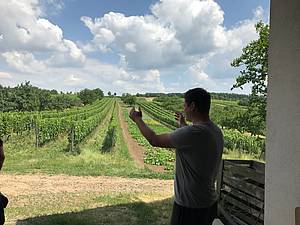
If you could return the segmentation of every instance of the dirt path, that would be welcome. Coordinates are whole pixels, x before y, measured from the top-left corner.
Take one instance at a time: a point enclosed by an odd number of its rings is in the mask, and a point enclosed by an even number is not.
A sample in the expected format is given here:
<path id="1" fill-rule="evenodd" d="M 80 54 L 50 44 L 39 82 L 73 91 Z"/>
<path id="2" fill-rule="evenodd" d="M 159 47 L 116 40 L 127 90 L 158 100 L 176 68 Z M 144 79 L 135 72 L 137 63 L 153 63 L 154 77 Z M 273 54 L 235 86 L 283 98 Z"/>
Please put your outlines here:
<path id="1" fill-rule="evenodd" d="M 146 150 L 143 146 L 141 146 L 137 143 L 135 139 L 133 139 L 128 130 L 128 126 L 124 118 L 124 116 L 121 109 L 121 107 L 118 103 L 118 115 L 121 126 L 122 131 L 124 139 L 125 140 L 127 144 L 128 150 L 133 159 L 139 167 L 143 168 L 146 167 L 156 172 L 164 172 L 164 167 L 162 166 L 149 165 L 144 163 L 144 161 L 143 157 Z"/>
<path id="2" fill-rule="evenodd" d="M 173 181 L 171 180 L 148 179 L 128 178 L 117 177 L 99 176 L 95 177 L 83 176 L 85 177 L 62 175 L 54 175 L 52 176 L 39 174 L 27 175 L 1 174 L 0 177 L 0 187 L 1 191 L 11 197 L 13 196 L 26 195 L 48 194 L 66 193 L 94 192 L 103 193 L 112 193 L 110 192 L 120 193 L 137 192 L 160 193 L 168 195 L 172 194 L 173 188 L 172 190 Z"/>
<path id="3" fill-rule="evenodd" d="M 95 177 L 87 176 L 50 175 L 36 174 L 17 175 L 15 174 L 0 174 L 0 188 L 1 192 L 8 196 L 10 201 L 6 213 L 6 225 L 22 225 L 35 224 L 35 221 L 40 222 L 36 224 L 43 224 L 39 221 L 44 220 L 49 224 L 55 224 L 48 222 L 57 217 L 57 215 L 62 215 L 62 219 L 70 219 L 70 213 L 76 215 L 74 212 L 79 212 L 87 218 L 91 224 L 119 224 L 125 218 L 129 219 L 135 217 L 130 210 L 130 205 L 134 202 L 152 203 L 169 199 L 173 196 L 173 180 L 144 179 L 100 176 Z M 104 222 L 101 215 L 106 217 Z M 95 215 L 88 213 L 92 211 Z M 121 215 L 119 210 L 123 210 Z M 60 224 L 66 224 L 62 222 Z"/>

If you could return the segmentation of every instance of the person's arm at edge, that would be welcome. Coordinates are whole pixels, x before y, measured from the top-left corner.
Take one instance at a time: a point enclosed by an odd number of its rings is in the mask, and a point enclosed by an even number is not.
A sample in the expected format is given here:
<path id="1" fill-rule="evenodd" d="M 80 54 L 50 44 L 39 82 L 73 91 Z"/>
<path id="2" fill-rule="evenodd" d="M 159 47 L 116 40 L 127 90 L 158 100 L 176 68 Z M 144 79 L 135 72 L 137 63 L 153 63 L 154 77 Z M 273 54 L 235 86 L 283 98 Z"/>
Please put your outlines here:
<path id="1" fill-rule="evenodd" d="M 130 112 L 130 117 L 137 125 L 142 134 L 148 141 L 152 146 L 157 147 L 172 148 L 176 147 L 172 144 L 171 140 L 170 135 L 169 133 L 157 135 L 152 129 L 148 127 L 142 119 L 142 114 L 141 110 L 137 111 L 136 112 L 134 108 L 132 108 Z"/>
<path id="2" fill-rule="evenodd" d="M 1 171 L 5 158 L 3 147 L 3 142 L 0 138 L 0 169 Z"/>

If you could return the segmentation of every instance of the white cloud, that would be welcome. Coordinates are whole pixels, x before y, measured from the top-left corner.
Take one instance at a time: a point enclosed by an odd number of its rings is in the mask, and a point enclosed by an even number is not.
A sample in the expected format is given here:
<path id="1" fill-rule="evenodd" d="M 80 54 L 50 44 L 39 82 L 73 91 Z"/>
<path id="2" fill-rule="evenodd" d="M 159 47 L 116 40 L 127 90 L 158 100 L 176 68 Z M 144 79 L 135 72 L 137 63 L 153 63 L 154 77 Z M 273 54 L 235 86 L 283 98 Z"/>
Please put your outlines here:
<path id="1" fill-rule="evenodd" d="M 78 91 L 85 88 L 101 88 L 105 93 L 108 91 L 116 92 L 120 94 L 125 93 L 130 93 L 134 94 L 138 92 L 140 93 L 151 92 L 165 92 L 166 90 L 163 83 L 160 78 L 160 74 L 158 70 L 141 71 L 129 72 L 123 69 L 113 65 L 101 63 L 99 60 L 91 59 L 87 59 L 83 67 L 79 68 L 71 67 L 46 67 L 42 72 L 30 73 L 33 71 L 14 72 L 13 80 L 15 85 L 29 79 L 32 84 L 42 88 L 53 89 L 65 91 Z M 12 85 L 12 83 L 4 82 L 1 79 L 1 84 Z"/>
<path id="2" fill-rule="evenodd" d="M 80 77 L 80 76 L 72 74 L 69 75 L 65 78 L 64 83 L 66 83 L 71 86 L 73 85 L 74 86 L 81 85 L 87 82 L 85 81 L 87 80 L 85 80 L 81 78 Z"/>
<path id="3" fill-rule="evenodd" d="M 81 19 L 90 30 L 94 37 L 91 43 L 87 44 L 89 50 L 97 48 L 103 52 L 110 51 L 120 56 L 120 65 L 131 70 L 150 70 L 154 68 L 173 68 L 179 65 L 184 65 L 188 68 L 199 63 L 199 60 L 203 59 L 207 61 L 212 61 L 206 66 L 202 66 L 202 73 L 196 72 L 203 79 L 208 76 L 216 77 L 224 75 L 230 67 L 230 63 L 232 59 L 240 54 L 242 48 L 251 40 L 256 37 L 254 25 L 259 15 L 263 14 L 262 8 L 258 7 L 254 14 L 254 19 L 241 22 L 231 29 L 226 29 L 223 25 L 224 13 L 220 7 L 216 2 L 209 0 L 204 1 L 194 0 L 162 0 L 151 7 L 152 15 L 138 16 L 131 16 L 127 17 L 123 14 L 111 12 L 100 18 L 92 19 L 88 17 L 82 17 Z M 211 63 L 220 69 L 225 65 L 226 69 L 219 75 L 210 71 Z M 218 61 L 221 65 L 215 65 Z M 232 76 L 232 74 L 227 74 L 227 76 Z M 195 70 L 192 74 L 196 74 Z"/>
<path id="4" fill-rule="evenodd" d="M 81 52 L 83 51 L 77 47 L 72 41 L 65 39 L 63 41 L 63 49 L 60 51 L 54 52 L 51 57 L 47 60 L 47 64 L 51 66 L 58 66 L 56 67 L 65 66 L 82 66 L 86 59 L 85 55 Z"/>
<path id="5" fill-rule="evenodd" d="M 180 42 L 185 53 L 195 55 L 202 55 L 207 53 L 219 46 L 223 46 L 225 41 L 224 36 L 224 30 L 222 26 L 223 20 L 223 12 L 220 7 L 216 2 L 208 0 L 207 1 L 191 0 L 164 0 L 155 4 L 152 8 L 152 12 L 165 26 L 170 25 L 176 32 L 175 36 Z"/>
<path id="6" fill-rule="evenodd" d="M 137 52 L 136 45 L 134 43 L 130 42 L 129 42 L 125 44 L 125 49 L 130 52 Z"/>
<path id="7" fill-rule="evenodd" d="M 138 93 L 155 92 L 166 92 L 167 89 L 165 87 L 163 83 L 160 78 L 160 73 L 159 71 L 155 69 L 156 70 L 143 71 L 139 71 L 139 73 L 134 74 L 130 74 L 132 79 L 128 80 L 120 79 L 116 80 L 113 82 L 113 86 L 123 93 L 130 93 L 134 94 Z"/>
<path id="8" fill-rule="evenodd" d="M 50 21 L 42 17 L 42 11 L 38 0 L 23 0 L 21 1 L 11 0 L 0 1 L 0 15 L 1 19 L 0 28 L 0 32 L 3 38 L 0 43 L 0 52 L 25 51 L 33 53 L 31 54 L 40 53 L 53 53 L 53 57 L 57 57 L 57 54 L 62 54 L 66 57 L 65 61 L 68 61 L 68 58 L 72 60 L 77 60 L 77 64 L 84 62 L 84 55 L 73 42 L 63 38 L 63 32 L 60 27 L 51 23 Z"/>
<path id="9" fill-rule="evenodd" d="M 234 78 L 239 74 L 239 70 L 230 66 L 233 59 L 237 58 L 242 54 L 242 50 L 246 45 L 252 41 L 257 39 L 258 35 L 255 29 L 255 25 L 258 21 L 255 15 L 254 15 L 253 19 L 245 20 L 240 22 L 230 29 L 226 30 L 225 37 L 227 40 L 227 44 L 222 47 L 217 49 L 209 55 L 208 55 L 201 59 L 207 63 L 201 66 L 202 70 L 206 72 L 212 79 L 223 79 L 227 78 L 229 84 L 231 80 L 231 84 L 227 91 L 230 91 L 231 86 L 235 83 Z"/>
<path id="10" fill-rule="evenodd" d="M 205 73 L 199 64 L 196 64 L 194 65 L 190 67 L 189 66 L 188 73 L 195 77 L 198 81 L 207 80 L 209 76 Z"/>
<path id="11" fill-rule="evenodd" d="M 136 16 L 126 17 L 125 15 L 118 13 L 111 12 L 106 14 L 101 18 L 97 18 L 93 21 L 88 17 L 82 17 L 81 19 L 90 30 L 94 37 L 92 42 L 96 47 L 102 51 L 110 50 L 117 54 L 123 55 L 128 67 L 138 69 L 150 69 L 154 67 L 159 67 L 178 62 L 183 61 L 180 42 L 175 38 L 175 31 L 167 27 L 162 26 L 153 16 Z"/>
<path id="12" fill-rule="evenodd" d="M 253 12 L 255 19 L 260 20 L 264 20 L 265 16 L 266 17 L 264 9 L 260 6 L 258 6 Z"/>
<path id="13" fill-rule="evenodd" d="M 145 75 L 146 76 L 142 79 L 147 82 L 151 82 L 155 84 L 155 83 L 160 82 L 160 74 L 158 70 L 151 70 Z"/>
<path id="14" fill-rule="evenodd" d="M 126 16 L 120 13 L 111 12 L 99 18 L 81 17 L 81 21 L 88 27 L 93 37 L 91 41 L 83 43 L 70 41 L 63 37 L 63 29 L 46 19 L 45 8 L 41 6 L 41 1 L 49 5 L 58 3 L 58 11 L 64 8 L 63 1 L 59 0 L 8 0 L 0 2 L 0 14 L 1 18 L 0 29 L 0 66 L 4 65 L 6 76 L 0 71 L 0 78 L 13 80 L 8 76 L 13 74 L 14 83 L 18 83 L 27 80 L 33 81 L 35 85 L 52 89 L 77 91 L 83 88 L 93 88 L 100 87 L 105 92 L 109 91 L 121 93 L 126 92 L 133 93 L 182 91 L 198 85 L 213 91 L 219 90 L 228 91 L 234 82 L 234 75 L 238 75 L 238 70 L 231 69 L 230 62 L 241 54 L 242 47 L 257 37 L 254 26 L 257 21 L 265 17 L 265 11 L 260 7 L 253 11 L 253 18 L 239 22 L 234 26 L 226 29 L 223 25 L 224 13 L 218 4 L 211 0 L 162 0 L 153 5 L 150 10 L 151 14 L 143 16 Z M 101 57 L 108 53 L 109 56 L 119 56 L 119 63 L 113 64 L 107 64 L 92 58 L 91 52 L 101 51 Z M 6 69 L 6 65 L 12 68 L 13 73 Z M 169 79 L 172 75 L 173 79 Z"/>
<path id="15" fill-rule="evenodd" d="M 33 54 L 28 52 L 23 52 L 11 51 L 13 52 L 8 52 L 2 53 L 2 57 L 4 57 L 7 63 L 12 67 L 22 72 L 32 73 L 36 73 L 41 72 L 46 68 L 43 62 L 36 60 Z"/>
<path id="16" fill-rule="evenodd" d="M 9 73 L 5 72 L 1 72 L 0 70 L 0 79 L 12 79 L 13 77 L 13 75 Z"/>

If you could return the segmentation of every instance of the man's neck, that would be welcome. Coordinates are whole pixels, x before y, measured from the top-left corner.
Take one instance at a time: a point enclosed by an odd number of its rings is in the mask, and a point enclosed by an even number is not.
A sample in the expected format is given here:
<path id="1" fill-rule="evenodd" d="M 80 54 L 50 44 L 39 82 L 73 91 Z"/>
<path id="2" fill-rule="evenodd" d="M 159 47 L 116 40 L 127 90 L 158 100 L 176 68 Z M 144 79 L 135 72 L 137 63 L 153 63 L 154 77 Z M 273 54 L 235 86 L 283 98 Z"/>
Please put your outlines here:
<path id="1" fill-rule="evenodd" d="M 201 124 L 202 123 L 209 122 L 210 120 L 210 119 L 209 115 L 202 114 L 200 115 L 194 116 L 194 118 L 192 118 L 192 121 L 193 125 Z"/>

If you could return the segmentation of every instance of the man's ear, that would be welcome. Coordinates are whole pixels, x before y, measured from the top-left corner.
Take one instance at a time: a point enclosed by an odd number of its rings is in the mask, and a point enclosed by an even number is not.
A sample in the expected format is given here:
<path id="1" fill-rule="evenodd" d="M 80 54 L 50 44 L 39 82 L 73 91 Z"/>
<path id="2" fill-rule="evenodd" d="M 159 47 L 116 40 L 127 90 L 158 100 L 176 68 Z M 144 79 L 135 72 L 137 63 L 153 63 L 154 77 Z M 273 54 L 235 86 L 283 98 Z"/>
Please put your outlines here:
<path id="1" fill-rule="evenodd" d="M 190 107 L 192 112 L 193 110 L 193 112 L 196 111 L 196 106 L 194 102 L 191 102 Z"/>

